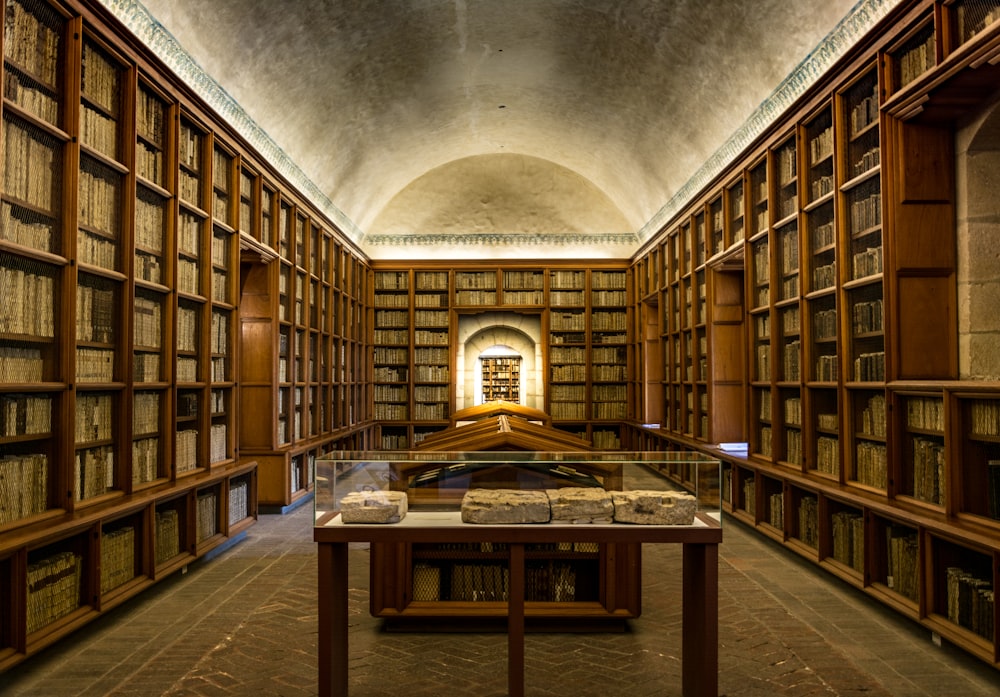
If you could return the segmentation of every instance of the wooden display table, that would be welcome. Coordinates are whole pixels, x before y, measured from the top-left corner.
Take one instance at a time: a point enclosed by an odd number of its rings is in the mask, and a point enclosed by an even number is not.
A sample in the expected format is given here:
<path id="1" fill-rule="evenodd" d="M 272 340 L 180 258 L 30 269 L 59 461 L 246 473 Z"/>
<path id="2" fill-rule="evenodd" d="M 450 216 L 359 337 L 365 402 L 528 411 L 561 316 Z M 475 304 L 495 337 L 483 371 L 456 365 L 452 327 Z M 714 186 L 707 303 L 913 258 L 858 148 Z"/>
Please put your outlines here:
<path id="1" fill-rule="evenodd" d="M 400 523 L 384 525 L 343 524 L 336 512 L 319 518 L 314 528 L 314 541 L 318 543 L 318 608 L 319 694 L 323 697 L 345 697 L 348 693 L 348 544 L 352 542 L 461 543 L 502 543 L 509 547 L 508 654 L 508 692 L 511 697 L 524 696 L 524 635 L 525 545 L 568 542 L 683 544 L 683 595 L 682 684 L 684 697 L 717 697 L 718 675 L 718 546 L 723 538 L 719 521 L 699 513 L 693 526 L 597 525 L 540 524 L 528 525 L 464 525 L 458 512 L 443 512 L 410 512 Z"/>

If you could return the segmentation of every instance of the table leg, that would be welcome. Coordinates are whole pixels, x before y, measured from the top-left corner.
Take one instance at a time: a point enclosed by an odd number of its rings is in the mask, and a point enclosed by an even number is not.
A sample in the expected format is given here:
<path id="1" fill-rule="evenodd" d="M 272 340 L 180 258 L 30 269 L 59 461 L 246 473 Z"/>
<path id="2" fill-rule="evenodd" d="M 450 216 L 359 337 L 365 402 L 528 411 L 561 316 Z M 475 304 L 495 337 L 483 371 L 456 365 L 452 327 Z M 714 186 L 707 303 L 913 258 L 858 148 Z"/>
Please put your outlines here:
<path id="1" fill-rule="evenodd" d="M 318 644 L 319 696 L 324 697 L 346 697 L 348 693 L 348 543 L 319 543 L 318 548 Z"/>
<path id="2" fill-rule="evenodd" d="M 683 544 L 682 691 L 684 697 L 718 697 L 718 544 Z"/>
<path id="3" fill-rule="evenodd" d="M 524 545 L 511 543 L 509 547 L 510 554 L 508 601 L 508 697 L 524 697 L 524 655 L 525 625 L 524 610 L 525 588 L 525 555 Z"/>

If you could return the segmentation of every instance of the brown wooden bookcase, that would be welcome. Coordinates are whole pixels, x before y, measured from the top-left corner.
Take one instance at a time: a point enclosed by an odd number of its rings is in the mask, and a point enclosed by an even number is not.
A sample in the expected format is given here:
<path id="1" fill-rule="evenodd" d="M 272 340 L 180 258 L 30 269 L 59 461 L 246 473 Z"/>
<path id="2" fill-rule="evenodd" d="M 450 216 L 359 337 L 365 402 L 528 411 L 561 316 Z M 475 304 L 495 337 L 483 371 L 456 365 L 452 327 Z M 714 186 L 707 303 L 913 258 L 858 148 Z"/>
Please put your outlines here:
<path id="1" fill-rule="evenodd" d="M 444 429 L 455 406 L 457 340 L 461 318 L 496 313 L 541 317 L 545 385 L 543 410 L 551 415 L 555 426 L 593 441 L 596 447 L 614 449 L 620 447 L 620 423 L 629 416 L 632 321 L 627 261 L 582 264 L 557 260 L 466 263 L 460 268 L 429 262 L 404 263 L 372 260 L 372 296 L 373 417 L 376 424 L 375 444 L 384 449 L 410 449 L 427 435 Z"/>
<path id="2" fill-rule="evenodd" d="M 0 217 L 0 593 L 0 670 L 15 664 L 209 552 L 236 541 L 257 518 L 257 499 L 287 504 L 313 487 L 309 459 L 322 449 L 367 447 L 366 306 L 368 267 L 362 254 L 108 14 L 93 2 L 4 0 Z M 283 441 L 273 425 L 273 411 L 283 402 L 294 425 Z M 279 307 L 281 268 L 289 277 L 288 315 Z M 289 338 L 286 375 L 279 380 L 279 349 L 283 335 Z M 282 228 L 280 216 L 288 209 L 292 228 Z"/>
<path id="3" fill-rule="evenodd" d="M 637 362 L 631 384 L 648 392 L 633 401 L 638 411 L 625 445 L 636 450 L 696 449 L 720 455 L 724 460 L 723 503 L 729 514 L 1000 669 L 1000 637 L 993 595 L 1000 582 L 1000 416 L 1000 387 L 994 378 L 978 379 L 973 368 L 960 369 L 961 333 L 959 246 L 960 185 L 978 191 L 975 168 L 958 177 L 956 163 L 963 129 L 993 108 L 989 98 L 1000 78 L 1000 2 L 903 2 L 882 24 L 650 240 L 632 261 L 631 282 L 638 290 L 636 314 L 653 303 L 661 309 L 660 343 L 650 347 L 648 330 L 636 338 L 636 353 L 662 355 L 663 367 Z M 702 243 L 715 255 L 708 259 L 708 417 L 699 429 L 697 370 L 692 376 L 692 336 L 698 331 L 696 273 Z M 716 443 L 747 442 L 747 455 L 721 453 Z M 721 208 L 721 244 L 713 221 Z"/>

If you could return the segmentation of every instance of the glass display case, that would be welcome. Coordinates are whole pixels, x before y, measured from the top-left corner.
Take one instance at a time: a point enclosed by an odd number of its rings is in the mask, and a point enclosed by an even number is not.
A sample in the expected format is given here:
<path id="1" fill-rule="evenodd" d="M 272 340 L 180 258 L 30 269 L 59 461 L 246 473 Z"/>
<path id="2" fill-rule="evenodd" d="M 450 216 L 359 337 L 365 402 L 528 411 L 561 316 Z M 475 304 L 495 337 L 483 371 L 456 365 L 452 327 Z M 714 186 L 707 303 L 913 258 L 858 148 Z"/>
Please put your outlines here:
<path id="1" fill-rule="evenodd" d="M 689 495 L 694 513 L 691 526 L 721 526 L 720 481 L 720 461 L 699 453 L 681 452 L 525 452 L 518 451 L 470 452 L 368 451 L 364 452 L 333 452 L 317 459 L 315 507 L 316 525 L 323 526 L 346 524 L 338 517 L 345 496 L 359 492 L 404 491 L 406 511 L 399 522 L 427 513 L 434 513 L 433 520 L 461 522 L 462 500 L 469 489 L 518 490 L 556 490 L 570 487 L 603 489 L 609 492 L 658 494 L 667 502 L 671 493 Z M 629 500 L 635 496 L 620 496 L 620 501 Z M 369 496 L 369 501 L 383 500 Z"/>

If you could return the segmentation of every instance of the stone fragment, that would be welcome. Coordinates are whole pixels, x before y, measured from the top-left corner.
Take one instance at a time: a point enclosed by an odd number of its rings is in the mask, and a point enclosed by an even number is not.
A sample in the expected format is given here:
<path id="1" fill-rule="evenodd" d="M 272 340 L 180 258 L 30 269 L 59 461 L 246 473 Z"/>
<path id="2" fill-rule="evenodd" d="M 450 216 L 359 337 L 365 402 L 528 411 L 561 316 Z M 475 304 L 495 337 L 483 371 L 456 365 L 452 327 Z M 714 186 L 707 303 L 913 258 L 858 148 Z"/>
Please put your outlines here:
<path id="1" fill-rule="evenodd" d="M 408 507 L 408 500 L 405 492 L 397 491 L 359 491 L 349 493 L 343 497 L 340 504 L 341 518 L 344 523 L 397 523 L 405 517 Z"/>
<path id="2" fill-rule="evenodd" d="M 550 518 L 549 500 L 544 491 L 537 490 L 489 489 L 470 489 L 465 493 L 461 506 L 462 521 L 466 523 L 485 524 L 547 523 Z"/>
<path id="3" fill-rule="evenodd" d="M 550 503 L 552 522 L 583 524 L 608 523 L 613 522 L 614 509 L 610 492 L 596 487 L 564 487 L 545 490 Z"/>
<path id="4" fill-rule="evenodd" d="M 614 518 L 615 522 L 652 525 L 689 525 L 693 523 L 696 506 L 696 499 L 693 495 L 681 492 L 636 490 L 621 492 L 611 492 L 614 506 Z"/>

